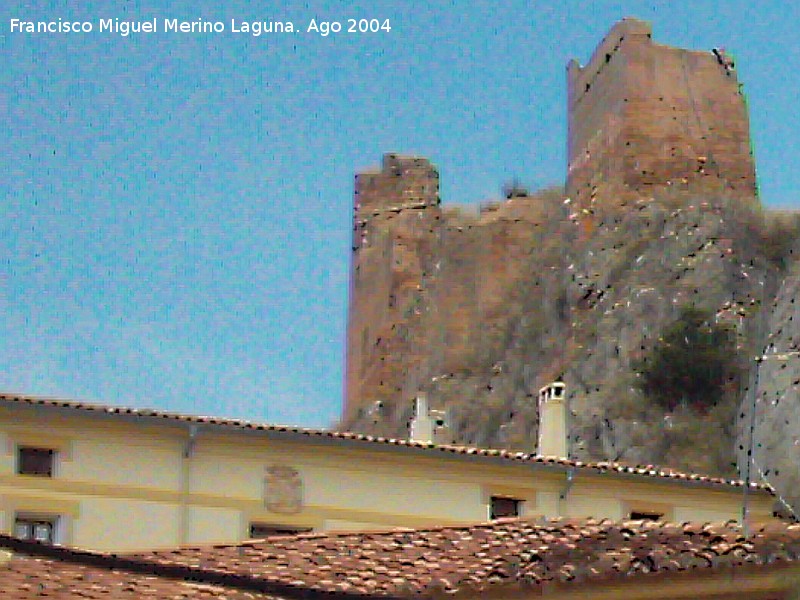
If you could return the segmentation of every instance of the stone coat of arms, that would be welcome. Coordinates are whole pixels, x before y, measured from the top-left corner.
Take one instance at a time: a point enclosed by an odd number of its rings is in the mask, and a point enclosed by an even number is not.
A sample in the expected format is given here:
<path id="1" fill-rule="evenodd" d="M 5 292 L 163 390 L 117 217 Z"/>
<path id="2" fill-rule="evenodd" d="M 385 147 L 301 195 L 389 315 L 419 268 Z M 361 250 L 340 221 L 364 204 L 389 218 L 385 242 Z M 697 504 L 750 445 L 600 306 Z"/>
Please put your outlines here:
<path id="1" fill-rule="evenodd" d="M 300 512 L 303 506 L 303 496 L 302 481 L 299 473 L 295 468 L 284 466 L 270 466 L 265 469 L 264 488 L 264 504 L 267 510 L 275 513 L 292 514 Z"/>

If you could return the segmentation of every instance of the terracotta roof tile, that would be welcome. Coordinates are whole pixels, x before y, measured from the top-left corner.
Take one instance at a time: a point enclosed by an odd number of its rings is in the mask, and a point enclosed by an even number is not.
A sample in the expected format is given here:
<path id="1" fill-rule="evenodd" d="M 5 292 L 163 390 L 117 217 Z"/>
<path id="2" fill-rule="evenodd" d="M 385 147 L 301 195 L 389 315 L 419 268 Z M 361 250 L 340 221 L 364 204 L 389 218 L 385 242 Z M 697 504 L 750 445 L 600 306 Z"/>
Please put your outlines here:
<path id="1" fill-rule="evenodd" d="M 0 598 L 11 600 L 18 600 L 47 597 L 62 600 L 77 598 L 132 600 L 143 598 L 242 600 L 299 600 L 309 598 L 310 589 L 305 578 L 296 577 L 290 581 L 278 582 L 242 574 L 180 564 L 170 564 L 89 551 L 44 545 L 34 541 L 16 539 L 0 533 Z M 354 586 L 339 578 L 333 578 L 324 595 L 332 600 L 362 600 L 364 593 L 354 593 Z M 336 593 L 338 587 L 342 592 Z"/>
<path id="2" fill-rule="evenodd" d="M 277 600 L 277 596 L 212 584 L 180 580 L 72 563 L 67 561 L 15 554 L 6 564 L 0 566 L 0 596 L 5 599 L 16 600 L 45 597 L 58 599 L 87 598 L 95 599 L 108 598 L 136 600 L 142 598 L 201 599 L 226 599 L 235 600 L 254 599 Z"/>
<path id="3" fill-rule="evenodd" d="M 558 520 L 544 521 L 506 520 L 468 527 L 450 527 L 421 530 L 396 530 L 379 533 L 305 534 L 249 542 L 239 545 L 193 548 L 139 555 L 138 558 L 161 564 L 192 564 L 199 556 L 208 570 L 244 574 L 271 582 L 304 585 L 319 592 L 340 591 L 403 596 L 410 592 L 429 593 L 435 589 L 457 590 L 465 588 L 480 590 L 499 583 L 522 583 L 537 585 L 546 582 L 567 582 L 647 573 L 763 564 L 800 559 L 800 525 L 774 524 L 758 530 L 745 540 L 738 524 L 694 524 Z M 245 547 L 249 559 L 244 561 L 238 549 Z M 422 544 L 427 548 L 424 559 L 418 554 Z"/>
<path id="4" fill-rule="evenodd" d="M 347 440 L 387 446 L 395 446 L 425 450 L 435 453 L 443 453 L 500 459 L 507 461 L 558 467 L 565 469 L 582 469 L 589 472 L 602 473 L 611 472 L 659 479 L 663 478 L 676 479 L 689 483 L 729 487 L 744 487 L 745 481 L 687 473 L 652 465 L 635 466 L 606 461 L 590 462 L 497 449 L 480 448 L 454 445 L 436 445 L 403 439 L 385 438 L 356 433 L 255 423 L 243 420 L 180 414 L 144 408 L 140 409 L 36 397 L 0 393 L 0 404 L 45 406 L 88 413 L 140 417 L 144 419 L 180 422 L 231 429 L 286 433 L 317 439 Z M 774 495 L 776 491 L 770 484 L 752 482 L 750 488 Z"/>

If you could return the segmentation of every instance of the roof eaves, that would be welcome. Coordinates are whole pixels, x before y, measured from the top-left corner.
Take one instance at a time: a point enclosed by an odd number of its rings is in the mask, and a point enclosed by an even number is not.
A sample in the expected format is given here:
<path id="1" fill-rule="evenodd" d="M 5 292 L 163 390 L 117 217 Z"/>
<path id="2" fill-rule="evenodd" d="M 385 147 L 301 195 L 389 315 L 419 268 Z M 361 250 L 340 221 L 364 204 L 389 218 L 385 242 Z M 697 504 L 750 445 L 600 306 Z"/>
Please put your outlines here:
<path id="1" fill-rule="evenodd" d="M 183 424 L 237 432 L 247 432 L 282 439 L 360 447 L 365 443 L 374 444 L 373 448 L 392 450 L 401 448 L 406 451 L 430 453 L 438 451 L 459 459 L 486 461 L 491 460 L 504 464 L 511 462 L 531 465 L 535 468 L 561 472 L 578 469 L 586 473 L 625 475 L 665 482 L 680 481 L 686 484 L 717 488 L 744 487 L 743 481 L 709 477 L 693 473 L 681 473 L 652 466 L 630 466 L 609 462 L 587 463 L 570 459 L 537 455 L 528 453 L 450 445 L 439 445 L 416 442 L 404 439 L 385 438 L 356 433 L 256 423 L 243 420 L 187 415 L 144 408 L 139 409 L 27 396 L 0 392 L 0 400 L 19 406 L 45 407 L 60 410 L 73 410 L 97 417 L 123 419 L 140 423 L 144 420 L 161 423 Z M 774 496 L 776 491 L 768 484 L 751 483 L 752 491 L 763 491 Z"/>

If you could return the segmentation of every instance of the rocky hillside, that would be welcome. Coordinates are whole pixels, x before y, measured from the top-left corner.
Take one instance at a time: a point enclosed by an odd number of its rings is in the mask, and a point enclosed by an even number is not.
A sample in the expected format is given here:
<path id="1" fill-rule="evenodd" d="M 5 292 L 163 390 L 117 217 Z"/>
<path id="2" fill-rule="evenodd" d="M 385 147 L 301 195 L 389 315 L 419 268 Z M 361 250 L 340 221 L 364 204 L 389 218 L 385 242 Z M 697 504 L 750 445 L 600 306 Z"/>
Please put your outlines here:
<path id="1" fill-rule="evenodd" d="M 571 404 L 571 452 L 575 457 L 662 465 L 723 475 L 736 475 L 737 449 L 747 438 L 753 385 L 757 384 L 757 466 L 790 498 L 800 496 L 800 421 L 797 392 L 800 387 L 800 357 L 789 354 L 800 340 L 800 315 L 794 301 L 800 288 L 800 261 L 795 262 L 792 242 L 800 231 L 795 215 L 766 214 L 726 198 L 723 191 L 710 188 L 698 194 L 644 198 L 606 212 L 577 210 L 559 190 L 530 195 L 516 194 L 507 201 L 483 207 L 478 215 L 454 208 L 444 209 L 436 237 L 436 254 L 415 297 L 404 298 L 402 332 L 414 349 L 405 357 L 390 357 L 406 366 L 384 376 L 394 379 L 364 390 L 365 401 L 338 426 L 381 435 L 406 437 L 414 389 L 427 392 L 433 408 L 447 410 L 454 442 L 526 450 L 534 450 L 538 420 L 535 399 L 539 387 L 561 375 L 567 385 Z M 667 410 L 641 391 L 641 367 L 655 351 L 661 337 L 689 305 L 704 311 L 714 325 L 731 330 L 735 346 L 730 361 L 741 376 L 730 381 L 717 403 L 702 408 L 680 400 Z M 769 343 L 776 350 L 759 364 L 755 359 Z M 391 223 L 376 224 L 391 238 Z M 416 331 L 426 344 L 413 345 Z"/>
<path id="2" fill-rule="evenodd" d="M 754 476 L 765 477 L 779 488 L 800 516 L 800 430 L 800 356 L 798 352 L 800 341 L 800 265 L 797 235 L 793 235 L 791 245 L 785 253 L 786 265 L 780 273 L 780 285 L 763 315 L 766 340 L 759 350 L 763 350 L 754 382 L 757 393 L 755 398 L 749 397 L 742 412 L 749 415 L 755 399 L 754 464 Z M 777 215 L 786 221 L 785 231 L 796 231 L 794 215 Z M 747 445 L 748 423 L 744 425 L 740 453 L 740 463 L 744 464 L 742 452 Z"/>

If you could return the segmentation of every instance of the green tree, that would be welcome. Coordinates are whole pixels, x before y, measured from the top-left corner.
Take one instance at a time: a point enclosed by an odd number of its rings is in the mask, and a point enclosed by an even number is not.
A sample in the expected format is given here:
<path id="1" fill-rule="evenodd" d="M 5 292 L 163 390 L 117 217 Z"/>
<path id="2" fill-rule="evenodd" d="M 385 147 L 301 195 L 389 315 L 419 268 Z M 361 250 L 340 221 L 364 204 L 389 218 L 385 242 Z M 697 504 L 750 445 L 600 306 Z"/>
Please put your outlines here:
<path id="1" fill-rule="evenodd" d="M 690 306 L 683 308 L 678 319 L 664 330 L 661 337 L 648 356 L 634 364 L 634 370 L 638 372 L 637 384 L 643 394 L 662 408 L 671 412 L 679 405 L 684 404 L 704 413 L 719 403 L 730 392 L 738 391 L 738 384 L 742 371 L 734 333 L 729 329 L 713 322 L 710 314 Z"/>

